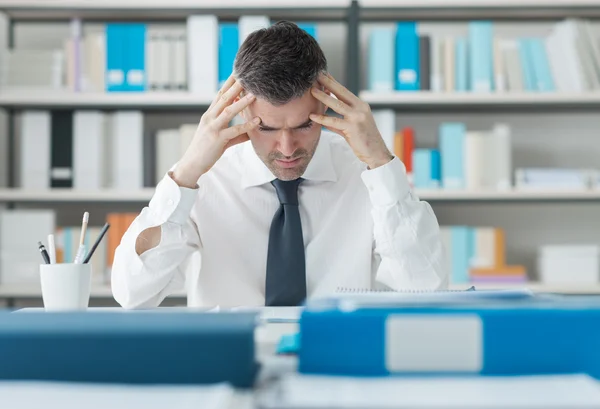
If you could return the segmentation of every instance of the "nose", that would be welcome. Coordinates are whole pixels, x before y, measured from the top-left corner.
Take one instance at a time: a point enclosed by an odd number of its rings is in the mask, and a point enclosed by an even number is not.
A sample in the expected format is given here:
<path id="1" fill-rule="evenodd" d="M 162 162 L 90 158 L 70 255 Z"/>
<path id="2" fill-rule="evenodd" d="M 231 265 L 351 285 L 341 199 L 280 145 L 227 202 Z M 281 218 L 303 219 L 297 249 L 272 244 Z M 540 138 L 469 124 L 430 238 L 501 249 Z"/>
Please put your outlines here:
<path id="1" fill-rule="evenodd" d="M 283 155 L 288 156 L 292 156 L 295 150 L 295 145 L 292 133 L 288 130 L 283 130 L 280 137 L 279 142 L 279 150 Z"/>

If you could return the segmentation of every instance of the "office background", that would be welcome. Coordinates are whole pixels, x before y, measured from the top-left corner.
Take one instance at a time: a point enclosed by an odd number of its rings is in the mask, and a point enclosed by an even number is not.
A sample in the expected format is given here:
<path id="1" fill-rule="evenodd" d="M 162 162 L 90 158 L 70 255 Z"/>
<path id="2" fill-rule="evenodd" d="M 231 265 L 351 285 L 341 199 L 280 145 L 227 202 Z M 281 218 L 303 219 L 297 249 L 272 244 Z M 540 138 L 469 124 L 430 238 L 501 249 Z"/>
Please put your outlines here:
<path id="1" fill-rule="evenodd" d="M 448 229 L 445 237 L 462 239 L 459 254 L 447 249 L 453 257 L 470 260 L 485 246 L 483 257 L 503 246 L 490 240 L 503 240 L 507 265 L 520 266 L 526 271 L 527 285 L 520 282 L 521 276 L 503 272 L 503 265 L 491 265 L 490 279 L 480 287 L 531 286 L 542 290 L 572 293 L 600 293 L 598 266 L 600 187 L 596 187 L 593 172 L 585 187 L 578 186 L 578 171 L 599 169 L 600 143 L 598 139 L 600 98 L 597 81 L 590 78 L 600 61 L 583 56 L 597 51 L 600 32 L 594 19 L 600 16 L 600 0 L 528 1 L 455 0 L 422 2 L 409 0 L 366 0 L 351 3 L 343 0 L 265 2 L 199 1 L 142 2 L 137 0 L 72 2 L 0 1 L 3 11 L 0 48 L 19 50 L 65 50 L 65 41 L 72 36 L 73 18 L 80 18 L 83 35 L 105 32 L 105 23 L 125 22 L 146 23 L 146 33 L 172 31 L 186 34 L 186 20 L 189 15 L 217 16 L 220 23 L 236 23 L 242 15 L 268 16 L 272 22 L 285 18 L 308 25 L 324 50 L 332 74 L 344 84 L 365 96 L 375 112 L 393 110 L 393 132 L 412 127 L 415 149 L 439 149 L 442 125 L 449 123 L 463 123 L 465 131 L 489 132 L 499 123 L 510 129 L 511 189 L 415 189 L 421 198 L 431 203 L 441 225 Z M 472 22 L 489 21 L 494 39 L 509 40 L 536 38 L 544 41 L 561 21 L 574 18 L 584 18 L 592 40 L 590 48 L 578 47 L 591 86 L 579 91 L 559 91 L 555 76 L 553 90 L 535 90 L 478 92 L 467 90 L 449 92 L 432 90 L 378 92 L 370 89 L 371 40 L 375 31 L 388 28 L 396 42 L 398 25 L 414 22 L 417 35 L 439 40 L 454 39 L 450 48 L 455 59 L 457 38 L 468 40 Z M 135 110 L 142 113 L 143 134 L 156 138 L 155 155 L 168 133 L 159 132 L 197 123 L 211 98 L 203 94 L 196 99 L 179 91 L 72 92 L 67 89 L 52 89 L 50 85 L 11 87 L 10 66 L 11 58 L 2 59 L 0 146 L 0 207 L 10 210 L 52 209 L 56 228 L 79 225 L 84 209 L 90 212 L 90 226 L 100 226 L 112 215 L 139 212 L 152 195 L 152 188 L 86 190 L 55 188 L 44 190 L 22 187 L 21 160 L 28 149 L 41 150 L 38 145 L 23 145 L 23 112 L 35 110 L 99 110 L 106 113 Z M 21 281 L 0 268 L 0 298 L 10 305 L 41 305 L 38 283 Z M 515 171 L 523 168 L 552 170 L 551 180 L 568 179 L 561 187 L 543 182 L 543 187 L 515 188 Z M 538 260 L 542 245 L 572 245 L 576 248 L 554 249 L 554 266 L 571 265 L 553 276 L 553 282 L 542 282 Z M 38 257 L 36 242 L 45 237 L 29 237 L 27 232 L 8 231 L 6 219 L 4 241 L 0 243 L 0 255 L 8 266 L 8 254 L 15 251 L 5 237 L 21 236 L 32 245 L 33 257 Z M 112 304 L 108 282 L 99 279 L 92 292 L 92 305 Z M 453 277 L 453 287 L 463 288 L 473 283 L 467 274 Z M 470 228 L 501 228 L 503 237 L 491 239 L 489 230 L 464 230 Z M 185 303 L 185 296 L 181 293 L 167 302 Z M 593 272 L 582 278 L 577 268 Z M 451 231 L 458 225 L 463 230 Z"/>

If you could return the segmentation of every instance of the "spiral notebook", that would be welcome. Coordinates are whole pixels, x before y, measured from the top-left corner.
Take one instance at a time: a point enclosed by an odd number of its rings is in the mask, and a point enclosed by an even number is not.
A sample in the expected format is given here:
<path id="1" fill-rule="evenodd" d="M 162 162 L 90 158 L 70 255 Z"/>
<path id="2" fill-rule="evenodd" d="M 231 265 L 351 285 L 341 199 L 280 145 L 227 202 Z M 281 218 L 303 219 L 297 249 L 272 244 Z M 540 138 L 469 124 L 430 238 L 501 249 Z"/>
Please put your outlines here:
<path id="1" fill-rule="evenodd" d="M 412 289 L 398 291 L 390 289 L 376 290 L 355 288 L 339 287 L 334 294 L 314 301 L 313 306 L 320 302 L 333 302 L 342 307 L 352 308 L 359 306 L 378 305 L 394 303 L 440 303 L 463 302 L 489 300 L 519 300 L 532 298 L 534 294 L 529 288 L 509 289 L 487 290 L 478 290 L 473 286 L 464 290 L 410 290 Z"/>

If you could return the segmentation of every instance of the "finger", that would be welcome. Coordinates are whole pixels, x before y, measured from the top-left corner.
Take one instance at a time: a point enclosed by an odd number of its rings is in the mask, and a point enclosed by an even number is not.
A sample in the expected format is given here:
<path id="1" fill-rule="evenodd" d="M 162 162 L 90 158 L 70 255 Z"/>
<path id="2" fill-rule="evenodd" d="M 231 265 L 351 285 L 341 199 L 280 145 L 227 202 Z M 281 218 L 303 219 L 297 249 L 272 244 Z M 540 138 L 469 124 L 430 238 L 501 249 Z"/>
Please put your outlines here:
<path id="1" fill-rule="evenodd" d="M 336 112 L 341 115 L 347 115 L 350 113 L 351 109 L 347 104 L 342 101 L 338 99 L 334 98 L 326 93 L 314 87 L 311 90 L 313 96 L 317 99 Z"/>
<path id="2" fill-rule="evenodd" d="M 226 127 L 233 118 L 241 112 L 247 107 L 255 100 L 255 96 L 252 94 L 248 94 L 236 102 L 230 105 L 225 107 L 215 121 L 215 125 L 220 129 Z"/>
<path id="3" fill-rule="evenodd" d="M 312 114 L 308 116 L 311 120 L 324 126 L 328 128 L 333 128 L 338 130 L 342 132 L 347 129 L 347 122 L 340 118 L 323 115 Z"/>
<path id="4" fill-rule="evenodd" d="M 231 74 L 217 93 L 216 97 L 214 99 L 209 107 L 209 110 L 213 107 L 220 98 L 226 93 L 236 81 L 236 80 L 233 74 Z"/>
<path id="5" fill-rule="evenodd" d="M 338 82 L 329 74 L 325 74 L 321 73 L 318 78 L 318 82 L 331 91 L 336 97 L 344 102 L 350 106 L 353 106 L 355 103 L 360 102 L 360 99 L 346 88 Z"/>
<path id="6" fill-rule="evenodd" d="M 232 139 L 226 144 L 225 149 L 227 149 L 240 143 L 241 143 L 245 142 L 249 140 L 249 137 L 247 133 L 242 134 Z"/>
<path id="7" fill-rule="evenodd" d="M 219 116 L 224 109 L 228 106 L 232 104 L 236 97 L 238 97 L 243 89 L 242 85 L 236 81 L 231 87 L 218 98 L 216 99 L 213 108 L 209 112 L 211 117 L 215 118 Z"/>
<path id="8" fill-rule="evenodd" d="M 260 122 L 260 118 L 257 117 L 250 121 L 243 124 L 237 125 L 224 129 L 220 134 L 221 137 L 228 141 L 230 141 L 252 130 L 257 127 Z"/>

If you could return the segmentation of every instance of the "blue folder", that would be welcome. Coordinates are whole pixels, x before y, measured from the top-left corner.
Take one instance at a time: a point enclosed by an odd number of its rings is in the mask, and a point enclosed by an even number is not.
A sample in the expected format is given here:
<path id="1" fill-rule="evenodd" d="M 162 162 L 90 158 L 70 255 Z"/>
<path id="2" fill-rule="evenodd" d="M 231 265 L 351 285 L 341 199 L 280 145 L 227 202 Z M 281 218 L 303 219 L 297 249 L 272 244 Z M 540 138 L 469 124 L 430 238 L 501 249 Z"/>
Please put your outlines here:
<path id="1" fill-rule="evenodd" d="M 305 309 L 300 322 L 301 346 L 299 357 L 299 370 L 304 373 L 317 374 L 361 376 L 413 375 L 487 375 L 500 376 L 586 373 L 600 380 L 600 324 L 600 300 L 574 297 L 545 300 L 529 299 L 520 301 L 484 303 L 467 303 L 451 305 L 423 305 L 359 308 L 353 310 L 331 309 Z"/>
<path id="2" fill-rule="evenodd" d="M 257 320 L 256 313 L 148 312 L 47 313 L 43 312 L 0 313 L 0 380 L 35 380 L 151 384 L 202 384 L 228 382 L 239 387 L 253 387 L 258 366 L 255 360 L 254 330 Z"/>

